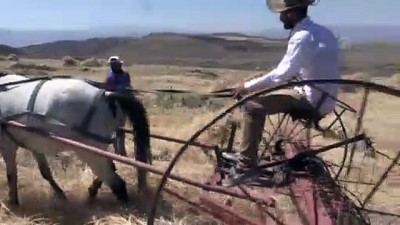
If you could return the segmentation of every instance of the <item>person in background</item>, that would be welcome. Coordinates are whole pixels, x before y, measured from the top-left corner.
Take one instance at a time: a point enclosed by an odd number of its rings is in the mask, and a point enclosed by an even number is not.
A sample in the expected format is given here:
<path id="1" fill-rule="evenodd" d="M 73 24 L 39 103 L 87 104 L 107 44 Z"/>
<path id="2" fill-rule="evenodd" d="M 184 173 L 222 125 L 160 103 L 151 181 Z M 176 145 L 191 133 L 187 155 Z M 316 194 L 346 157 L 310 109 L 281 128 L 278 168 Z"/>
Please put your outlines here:
<path id="1" fill-rule="evenodd" d="M 108 61 L 110 68 L 110 69 L 107 74 L 105 80 L 106 89 L 110 91 L 115 91 L 122 90 L 127 88 L 131 88 L 131 83 L 130 74 L 122 69 L 123 61 L 121 61 L 119 56 L 111 56 Z"/>
<path id="2" fill-rule="evenodd" d="M 119 56 L 111 56 L 108 61 L 110 68 L 106 75 L 105 82 L 106 90 L 111 91 L 122 91 L 127 88 L 132 89 L 131 83 L 130 74 L 122 69 L 123 62 Z M 125 132 L 120 129 L 116 129 L 116 136 L 113 144 L 116 152 L 126 157 L 125 140 Z M 124 125 L 125 123 L 125 118 L 120 122 Z M 114 104 L 112 107 L 116 107 Z"/>

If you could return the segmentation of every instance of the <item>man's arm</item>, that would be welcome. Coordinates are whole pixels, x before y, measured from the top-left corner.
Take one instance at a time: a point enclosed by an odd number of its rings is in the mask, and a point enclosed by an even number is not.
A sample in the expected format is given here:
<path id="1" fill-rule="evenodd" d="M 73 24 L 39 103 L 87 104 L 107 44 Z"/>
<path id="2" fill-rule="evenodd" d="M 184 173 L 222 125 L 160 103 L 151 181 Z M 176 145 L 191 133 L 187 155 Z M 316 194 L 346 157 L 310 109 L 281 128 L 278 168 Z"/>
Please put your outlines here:
<path id="1" fill-rule="evenodd" d="M 275 86 L 280 84 L 284 81 L 290 78 L 295 76 L 301 67 L 307 59 L 311 56 L 312 52 L 312 47 L 311 36 L 309 32 L 305 31 L 297 32 L 289 41 L 288 46 L 286 53 L 281 61 L 275 69 L 268 73 L 260 77 L 253 79 L 249 81 L 244 84 L 244 88 L 249 91 L 255 91 L 258 89 Z"/>

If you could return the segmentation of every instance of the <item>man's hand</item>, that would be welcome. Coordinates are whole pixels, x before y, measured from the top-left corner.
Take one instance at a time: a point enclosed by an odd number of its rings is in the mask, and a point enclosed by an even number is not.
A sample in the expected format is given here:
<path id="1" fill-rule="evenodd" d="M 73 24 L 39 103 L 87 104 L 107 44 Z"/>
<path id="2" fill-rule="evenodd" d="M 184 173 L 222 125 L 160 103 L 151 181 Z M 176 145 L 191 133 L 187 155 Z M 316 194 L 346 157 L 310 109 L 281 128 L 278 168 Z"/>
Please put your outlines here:
<path id="1" fill-rule="evenodd" d="M 245 83 L 240 83 L 242 84 L 237 85 L 234 90 L 233 94 L 233 98 L 239 100 L 245 95 L 249 92 L 245 89 L 244 84 Z"/>

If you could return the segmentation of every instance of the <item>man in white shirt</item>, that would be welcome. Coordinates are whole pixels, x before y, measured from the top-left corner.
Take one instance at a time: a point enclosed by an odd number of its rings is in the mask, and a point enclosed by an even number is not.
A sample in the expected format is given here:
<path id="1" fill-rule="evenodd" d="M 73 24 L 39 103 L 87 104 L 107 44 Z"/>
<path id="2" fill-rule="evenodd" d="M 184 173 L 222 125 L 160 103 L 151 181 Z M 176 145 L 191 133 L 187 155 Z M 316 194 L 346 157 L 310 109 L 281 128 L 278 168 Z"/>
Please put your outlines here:
<path id="1" fill-rule="evenodd" d="M 332 32 L 323 26 L 316 24 L 308 17 L 307 12 L 308 6 L 313 4 L 316 0 L 272 0 L 267 2 L 269 7 L 272 11 L 280 13 L 280 19 L 285 29 L 291 30 L 291 34 L 285 55 L 276 68 L 263 76 L 256 78 L 236 87 L 235 96 L 242 96 L 251 92 L 284 84 L 299 74 L 302 80 L 319 79 L 340 79 L 340 70 L 339 61 L 340 55 L 338 41 Z M 245 168 L 257 166 L 257 156 L 258 146 L 261 140 L 265 122 L 266 115 L 295 111 L 305 113 L 310 116 L 313 116 L 319 119 L 325 115 L 333 111 L 335 104 L 335 100 L 331 98 L 325 98 L 320 104 L 319 102 L 323 94 L 320 90 L 327 92 L 330 96 L 336 98 L 338 91 L 338 85 L 332 84 L 314 84 L 319 88 L 317 89 L 307 86 L 276 91 L 245 103 L 243 107 L 244 111 L 244 128 L 240 154 L 234 154 L 224 153 L 222 157 L 233 160 L 238 161 L 238 168 Z"/>

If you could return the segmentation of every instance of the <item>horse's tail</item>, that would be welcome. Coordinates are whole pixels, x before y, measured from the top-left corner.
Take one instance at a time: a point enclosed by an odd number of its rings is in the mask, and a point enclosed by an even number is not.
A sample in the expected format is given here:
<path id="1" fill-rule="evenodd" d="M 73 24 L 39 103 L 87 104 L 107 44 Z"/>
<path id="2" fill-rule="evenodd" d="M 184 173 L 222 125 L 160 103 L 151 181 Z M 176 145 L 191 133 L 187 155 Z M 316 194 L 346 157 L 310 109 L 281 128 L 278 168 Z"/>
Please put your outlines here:
<path id="1" fill-rule="evenodd" d="M 150 142 L 150 131 L 149 124 L 147 116 L 147 112 L 144 106 L 134 95 L 128 94 L 115 94 L 115 99 L 123 112 L 123 113 L 127 115 L 129 120 L 133 127 L 134 141 L 136 151 L 135 152 L 135 156 L 136 160 L 140 161 L 145 163 L 152 164 L 152 156 Z"/>
<path id="2" fill-rule="evenodd" d="M 127 115 L 129 120 L 133 127 L 134 140 L 135 150 L 135 159 L 144 163 L 152 164 L 152 156 L 150 142 L 150 130 L 147 116 L 147 112 L 143 104 L 132 94 L 128 94 L 112 93 L 111 95 L 121 108 L 122 112 Z M 147 188 L 147 171 L 142 169 L 138 169 L 138 184 L 139 190 Z"/>

